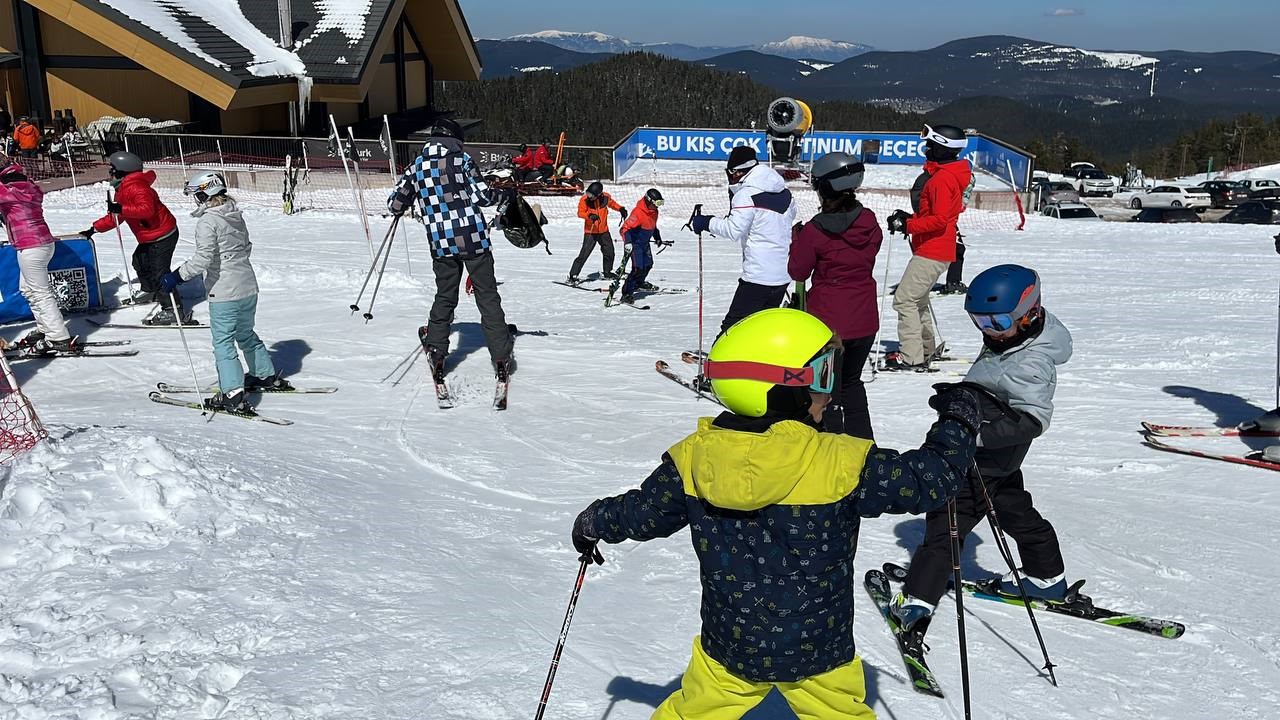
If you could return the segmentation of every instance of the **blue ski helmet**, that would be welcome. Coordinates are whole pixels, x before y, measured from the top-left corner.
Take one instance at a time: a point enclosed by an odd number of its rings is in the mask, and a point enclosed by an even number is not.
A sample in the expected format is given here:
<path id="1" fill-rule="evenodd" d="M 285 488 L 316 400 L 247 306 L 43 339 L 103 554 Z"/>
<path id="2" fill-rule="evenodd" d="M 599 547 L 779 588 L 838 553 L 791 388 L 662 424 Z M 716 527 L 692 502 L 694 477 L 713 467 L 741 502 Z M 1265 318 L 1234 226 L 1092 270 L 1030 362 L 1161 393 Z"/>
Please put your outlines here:
<path id="1" fill-rule="evenodd" d="M 1039 317 L 1041 309 L 1041 292 L 1039 275 L 1033 270 L 1016 264 L 1004 264 L 987 269 L 974 278 L 969 285 L 965 301 L 965 309 L 974 323 L 983 333 L 993 337 L 1007 337 L 1024 328 Z"/>

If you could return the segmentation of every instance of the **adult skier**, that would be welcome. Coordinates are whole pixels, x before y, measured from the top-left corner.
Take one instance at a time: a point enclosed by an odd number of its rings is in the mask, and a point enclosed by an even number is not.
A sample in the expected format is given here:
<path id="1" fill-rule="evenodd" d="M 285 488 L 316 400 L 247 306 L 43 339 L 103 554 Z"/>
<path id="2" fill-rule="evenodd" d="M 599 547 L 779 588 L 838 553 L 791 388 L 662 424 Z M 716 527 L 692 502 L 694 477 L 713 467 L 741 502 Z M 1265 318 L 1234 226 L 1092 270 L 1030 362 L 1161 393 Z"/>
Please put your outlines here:
<path id="1" fill-rule="evenodd" d="M 885 357 L 885 370 L 927 372 L 929 361 L 939 350 L 929 295 L 934 284 L 956 258 L 957 226 L 959 215 L 964 210 L 963 195 L 972 179 L 970 163 L 958 156 L 968 143 L 963 130 L 952 125 L 926 126 L 920 136 L 926 141 L 925 176 L 918 197 L 913 196 L 914 215 L 898 209 L 886 220 L 890 233 L 902 233 L 909 236 L 912 254 L 894 296 L 893 306 L 897 313 L 899 349 Z"/>
<path id="2" fill-rule="evenodd" d="M 1280 433 L 1280 406 L 1254 419 L 1243 422 L 1238 426 L 1240 430 Z M 1249 454 L 1251 458 L 1280 463 L 1280 444 L 1274 444 Z M 1280 233 L 1274 236 L 1276 253 L 1280 254 Z"/>
<path id="3" fill-rule="evenodd" d="M 609 193 L 605 192 L 601 182 L 593 181 L 587 188 L 578 205 L 578 216 L 584 220 L 584 237 L 580 252 L 573 262 L 567 280 L 571 284 L 576 284 L 580 281 L 579 274 L 593 250 L 598 245 L 602 253 L 603 265 L 603 277 L 613 280 L 616 276 L 613 270 L 614 254 L 613 239 L 609 231 L 608 214 L 610 209 L 619 212 L 624 221 L 628 215 L 624 207 L 616 202 Z"/>
<path id="4" fill-rule="evenodd" d="M 726 168 L 727 180 L 731 196 L 729 214 L 723 218 L 698 214 L 691 218 L 690 226 L 695 233 L 708 232 L 733 240 L 742 246 L 743 267 L 736 291 L 721 326 L 721 334 L 738 321 L 760 310 L 779 307 L 791 280 L 787 268 L 789 249 L 797 213 L 794 201 L 781 175 L 775 170 L 758 162 L 756 151 L 752 147 L 743 145 L 732 148 Z"/>
<path id="5" fill-rule="evenodd" d="M 632 267 L 621 289 L 622 302 L 631 304 L 635 300 L 634 293 L 641 290 L 658 290 L 657 286 L 647 282 L 647 277 L 653 266 L 653 254 L 649 241 L 661 243 L 661 232 L 657 225 L 660 207 L 664 204 L 663 195 L 655 188 L 650 188 L 625 218 L 620 230 L 624 244 L 624 252 L 630 255 Z"/>
<path id="6" fill-rule="evenodd" d="M 984 271 L 974 278 L 966 295 L 965 309 L 983 335 L 983 349 L 965 377 L 965 383 L 981 388 L 982 421 L 975 461 L 977 476 L 972 476 L 956 498 L 957 520 L 961 543 L 990 510 L 978 482 L 984 482 L 1001 527 L 1016 541 L 1021 561 L 1022 584 L 1029 596 L 1052 603 L 1065 601 L 1067 590 L 1063 560 L 1054 527 L 1034 508 L 1032 496 L 1025 488 L 1021 466 L 1034 440 L 1049 429 L 1056 386 L 1056 367 L 1066 362 L 1072 354 L 1072 338 L 1065 326 L 1042 306 L 1040 277 L 1033 270 L 1017 265 L 999 265 Z M 909 632 L 907 643 L 922 644 L 929 620 L 951 577 L 952 563 L 948 516 L 945 511 L 928 513 L 924 540 L 914 554 L 902 592 L 895 597 L 889 610 Z M 1009 597 L 1020 597 L 1019 583 L 1011 571 L 999 580 L 998 592 Z"/>
<path id="7" fill-rule="evenodd" d="M 408 167 L 388 198 L 387 207 L 396 216 L 403 215 L 416 200 L 432 246 L 436 293 L 429 317 L 425 342 L 433 370 L 443 375 L 443 365 L 449 351 L 449 339 L 464 268 L 470 279 L 491 359 L 498 374 L 504 378 L 514 371 L 513 339 L 505 318 L 497 285 L 488 226 L 480 207 L 496 205 L 500 196 L 484 182 L 470 155 L 463 151 L 464 135 L 460 126 L 449 118 L 436 120 L 420 153 Z"/>
<path id="8" fill-rule="evenodd" d="M 234 199 L 228 195 L 225 180 L 219 173 L 206 171 L 195 175 L 184 185 L 184 194 L 194 198 L 198 205 L 191 215 L 197 219 L 195 234 L 195 254 L 180 266 L 162 277 L 157 291 L 162 295 L 174 294 L 178 285 L 202 274 L 207 290 L 213 350 L 218 374 L 218 392 L 203 402 L 206 408 L 250 415 L 256 414 L 245 400 L 246 391 L 291 390 L 292 386 L 278 375 L 265 345 L 255 331 L 259 287 L 250 260 L 252 246 L 244 219 Z M 247 374 L 237 355 L 237 346 L 244 355 L 248 368 Z"/>
<path id="9" fill-rule="evenodd" d="M 798 310 L 779 308 L 756 313 L 729 328 L 713 345 L 706 367 L 714 392 L 727 409 L 716 418 L 700 418 L 696 431 L 666 451 L 659 466 L 636 489 L 591 503 L 575 520 L 571 537 L 576 550 L 590 558 L 599 540 L 609 543 L 667 537 L 688 526 L 701 571 L 702 626 L 680 688 L 658 707 L 652 718 L 661 720 L 739 718 L 776 689 L 800 718 L 875 718 L 867 704 L 862 664 L 853 640 L 853 561 L 861 518 L 889 513 L 919 513 L 940 507 L 959 489 L 972 458 L 979 417 L 976 393 L 958 385 L 941 385 L 930 403 L 939 413 L 921 448 L 902 453 L 876 446 L 871 440 L 818 431 L 823 408 L 838 380 L 838 339 L 818 318 Z"/>
<path id="10" fill-rule="evenodd" d="M 70 333 L 51 287 L 48 267 L 55 251 L 55 241 L 43 216 L 43 193 L 39 186 L 28 178 L 20 164 L 10 163 L 0 170 L 0 212 L 11 243 L 16 251 L 20 275 L 19 290 L 30 306 L 36 322 L 36 328 L 13 344 L 37 354 L 50 354 L 74 350 L 78 339 Z"/>
<path id="11" fill-rule="evenodd" d="M 161 278 L 170 271 L 174 251 L 179 238 L 179 230 L 175 219 L 152 186 L 156 178 L 154 171 L 143 171 L 143 161 L 135 154 L 121 151 L 109 157 L 111 183 L 116 190 L 114 199 L 107 202 L 107 213 L 81 234 L 86 237 L 113 229 L 123 219 L 137 239 L 138 245 L 132 255 L 131 263 L 138 277 L 141 290 L 131 299 L 135 303 L 159 302 L 161 309 L 142 322 L 151 325 L 175 325 L 180 317 L 185 324 L 194 324 L 183 309 L 180 297 L 176 303 L 168 293 L 157 293 Z"/>
<path id="12" fill-rule="evenodd" d="M 874 213 L 857 200 L 856 193 L 864 178 L 864 163 L 844 153 L 826 154 L 813 163 L 811 172 L 812 184 L 821 199 L 821 212 L 796 230 L 791 244 L 788 267 L 791 278 L 797 281 L 813 280 L 807 296 L 805 309 L 825 322 L 841 339 L 843 350 L 839 385 L 824 416 L 824 430 L 874 440 L 866 393 L 861 374 L 879 326 L 876 282 L 873 275 L 875 261 L 883 236 Z"/>

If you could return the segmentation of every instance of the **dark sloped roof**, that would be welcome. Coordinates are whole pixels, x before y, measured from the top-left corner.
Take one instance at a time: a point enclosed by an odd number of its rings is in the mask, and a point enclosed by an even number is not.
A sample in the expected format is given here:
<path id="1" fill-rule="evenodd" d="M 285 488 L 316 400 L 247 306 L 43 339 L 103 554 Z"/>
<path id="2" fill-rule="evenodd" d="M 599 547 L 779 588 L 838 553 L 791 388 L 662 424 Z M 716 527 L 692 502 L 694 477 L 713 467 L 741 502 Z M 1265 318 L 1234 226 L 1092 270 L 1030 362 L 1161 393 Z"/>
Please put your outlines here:
<path id="1" fill-rule="evenodd" d="M 316 31 L 325 20 L 324 0 L 292 0 L 291 6 L 296 42 L 302 46 L 296 52 L 306 66 L 308 75 L 318 82 L 341 83 L 357 83 L 370 57 L 374 44 L 387 22 L 392 20 L 387 16 L 395 0 L 369 0 L 368 10 L 363 19 L 363 32 L 349 32 L 355 40 L 330 20 L 329 25 Z M 247 68 L 254 60 L 253 54 L 221 28 L 215 27 L 203 18 L 158 0 L 135 0 L 140 4 L 147 4 L 174 17 L 199 50 L 228 67 L 217 67 L 135 19 L 98 0 L 76 0 L 81 4 L 159 46 L 167 48 L 176 56 L 185 58 L 236 86 L 274 83 L 278 78 L 256 76 Z M 237 2 L 246 19 L 269 38 L 279 38 L 278 8 L 275 0 L 215 0 L 215 2 Z M 358 27 L 358 19 L 352 25 Z"/>

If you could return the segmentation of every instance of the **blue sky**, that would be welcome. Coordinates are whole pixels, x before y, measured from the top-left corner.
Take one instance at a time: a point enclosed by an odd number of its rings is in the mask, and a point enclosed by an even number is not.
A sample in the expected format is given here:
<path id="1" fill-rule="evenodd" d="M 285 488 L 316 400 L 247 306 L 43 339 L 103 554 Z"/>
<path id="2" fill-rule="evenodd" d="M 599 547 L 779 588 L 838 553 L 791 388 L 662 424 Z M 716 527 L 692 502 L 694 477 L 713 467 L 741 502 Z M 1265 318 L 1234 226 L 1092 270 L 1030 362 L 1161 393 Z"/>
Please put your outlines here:
<path id="1" fill-rule="evenodd" d="M 978 35 L 1005 34 L 1096 49 L 1149 50 L 1174 49 L 1207 51 L 1258 50 L 1280 53 L 1280 0 L 1063 0 L 1055 3 L 1038 0 L 910 0 L 903 2 L 848 0 L 621 0 L 459 0 L 476 37 L 500 37 L 546 29 L 582 31 L 594 30 L 639 41 L 668 41 L 702 45 L 744 45 L 802 35 L 858 42 L 889 50 L 924 49 L 954 39 Z"/>

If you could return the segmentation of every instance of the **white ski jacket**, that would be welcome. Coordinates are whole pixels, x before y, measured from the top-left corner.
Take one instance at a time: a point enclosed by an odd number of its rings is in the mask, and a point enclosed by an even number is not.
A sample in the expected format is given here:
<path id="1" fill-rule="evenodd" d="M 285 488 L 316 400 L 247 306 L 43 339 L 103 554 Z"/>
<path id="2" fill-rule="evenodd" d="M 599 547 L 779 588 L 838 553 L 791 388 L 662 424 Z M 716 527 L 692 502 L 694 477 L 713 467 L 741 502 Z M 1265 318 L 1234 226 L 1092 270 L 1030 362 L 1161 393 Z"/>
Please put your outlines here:
<path id="1" fill-rule="evenodd" d="M 762 285 L 776 286 L 789 284 L 788 262 L 793 226 L 796 220 L 797 212 L 792 196 L 780 174 L 768 166 L 758 165 L 746 175 L 740 187 L 732 193 L 730 214 L 723 218 L 712 218 L 708 229 L 717 236 L 731 239 L 741 244 L 743 260 L 742 280 Z"/>
<path id="2" fill-rule="evenodd" d="M 244 220 L 233 199 L 229 198 L 220 205 L 203 205 L 191 214 L 197 218 L 196 233 L 196 253 L 179 267 L 179 274 L 185 282 L 203 273 L 210 303 L 224 302 L 242 299 L 259 293 L 256 277 L 250 262 L 252 247 Z"/>

